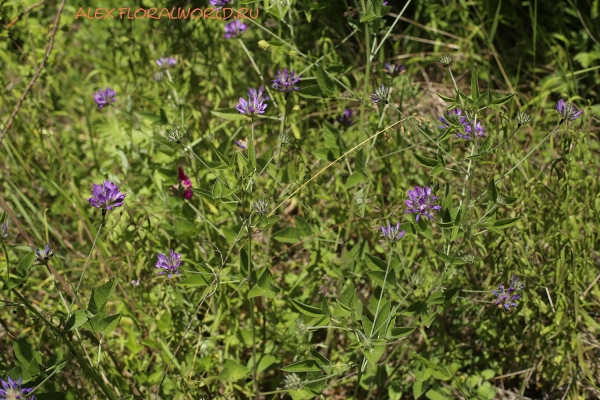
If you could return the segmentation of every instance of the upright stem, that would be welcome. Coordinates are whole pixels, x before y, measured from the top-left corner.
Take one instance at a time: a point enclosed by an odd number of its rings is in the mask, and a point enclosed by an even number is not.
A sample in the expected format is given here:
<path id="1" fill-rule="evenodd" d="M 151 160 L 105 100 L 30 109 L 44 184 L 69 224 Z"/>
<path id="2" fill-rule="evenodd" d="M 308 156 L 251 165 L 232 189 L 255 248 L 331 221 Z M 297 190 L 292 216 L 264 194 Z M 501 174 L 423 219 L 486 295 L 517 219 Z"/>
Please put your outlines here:
<path id="1" fill-rule="evenodd" d="M 106 209 L 102 209 L 102 219 L 95 238 L 91 249 L 86 261 L 86 263 L 83 270 L 79 281 L 74 294 L 70 308 L 72 310 L 75 300 L 78 295 L 78 292 L 87 268 L 89 264 L 91 257 L 96 245 L 99 236 L 102 228 L 104 224 L 106 216 Z"/>
<path id="2" fill-rule="evenodd" d="M 388 262 L 387 265 L 382 286 L 382 291 L 380 297 L 379 297 L 377 306 L 376 311 L 369 336 L 369 338 L 371 338 L 374 332 L 375 327 L 380 308 L 381 301 L 384 295 L 384 292 L 387 278 L 391 262 L 393 252 L 393 248 L 394 244 L 390 243 L 390 250 L 388 258 Z"/>
<path id="3" fill-rule="evenodd" d="M 366 61 L 367 61 L 364 80 L 363 95 L 361 99 L 360 118 L 361 128 L 364 133 L 365 131 L 365 100 L 368 94 L 369 90 L 369 84 L 371 64 L 371 49 L 370 36 L 369 25 L 365 23 L 365 34 L 366 56 Z M 365 13 L 367 12 L 367 8 L 365 4 L 364 0 L 361 0 L 363 11 Z"/>

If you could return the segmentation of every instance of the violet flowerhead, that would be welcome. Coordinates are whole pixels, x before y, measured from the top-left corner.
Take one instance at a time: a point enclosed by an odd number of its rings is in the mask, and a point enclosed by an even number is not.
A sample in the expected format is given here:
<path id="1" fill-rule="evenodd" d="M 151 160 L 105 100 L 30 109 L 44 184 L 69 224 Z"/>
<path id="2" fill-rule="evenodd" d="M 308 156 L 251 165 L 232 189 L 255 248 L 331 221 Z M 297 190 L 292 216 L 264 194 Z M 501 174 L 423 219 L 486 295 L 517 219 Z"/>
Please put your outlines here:
<path id="1" fill-rule="evenodd" d="M 398 75 L 404 72 L 405 71 L 405 67 L 403 65 L 395 64 L 390 65 L 389 63 L 385 63 L 384 69 L 385 73 L 392 75 Z"/>
<path id="2" fill-rule="evenodd" d="M 168 67 L 176 65 L 176 59 L 173 57 L 164 57 L 155 61 L 158 66 L 162 68 L 168 68 Z"/>
<path id="3" fill-rule="evenodd" d="M 132 280 L 131 282 L 132 286 L 136 287 L 139 286 L 140 282 L 139 278 L 138 280 Z"/>
<path id="4" fill-rule="evenodd" d="M 0 241 L 4 240 L 4 239 L 8 238 L 8 227 L 6 222 L 0 224 Z"/>
<path id="5" fill-rule="evenodd" d="M 238 140 L 234 141 L 235 145 L 237 146 L 239 150 L 246 150 L 248 145 L 248 138 L 247 138 L 243 140 Z"/>
<path id="6" fill-rule="evenodd" d="M 388 225 L 387 227 L 383 226 L 381 226 L 382 235 L 387 241 L 391 243 L 395 243 L 401 240 L 405 234 L 405 231 L 400 231 L 400 221 L 394 228 L 388 221 Z"/>
<path id="7" fill-rule="evenodd" d="M 354 125 L 355 122 L 352 119 L 352 110 L 350 109 L 345 109 L 342 115 L 336 118 L 339 123 L 344 126 L 348 127 Z"/>
<path id="8" fill-rule="evenodd" d="M 99 90 L 94 96 L 94 100 L 97 104 L 99 109 L 103 108 L 117 101 L 115 97 L 117 93 L 109 87 L 104 90 Z"/>
<path id="9" fill-rule="evenodd" d="M 419 220 L 420 216 L 426 216 L 430 219 L 434 219 L 429 210 L 440 210 L 442 206 L 435 205 L 435 200 L 439 197 L 435 196 L 432 196 L 432 192 L 430 187 L 426 187 L 422 188 L 416 185 L 414 190 L 409 190 L 408 193 L 409 198 L 404 203 L 410 208 L 404 212 L 409 213 L 415 213 L 417 223 Z"/>
<path id="10" fill-rule="evenodd" d="M 226 39 L 234 38 L 240 36 L 247 30 L 248 26 L 244 23 L 239 20 L 235 20 L 225 25 L 225 35 L 224 35 Z"/>
<path id="11" fill-rule="evenodd" d="M 377 88 L 375 92 L 376 93 L 371 94 L 371 99 L 372 99 L 374 103 L 378 104 L 379 103 L 388 104 L 390 96 L 389 87 L 387 87 L 382 84 L 381 87 Z"/>
<path id="12" fill-rule="evenodd" d="M 288 92 L 300 90 L 300 87 L 295 85 L 300 81 L 300 75 L 296 76 L 293 70 L 289 73 L 286 67 L 282 73 L 280 70 L 277 75 L 275 80 L 272 80 L 273 84 L 272 88 L 280 90 L 280 92 Z"/>
<path id="13" fill-rule="evenodd" d="M 466 124 L 463 124 L 464 129 L 466 134 L 462 134 L 461 132 L 457 130 L 454 136 L 458 138 L 462 138 L 467 140 L 471 140 L 473 138 L 473 134 L 478 137 L 482 137 L 486 135 L 485 127 L 479 122 L 478 121 L 474 129 L 472 129 L 472 125 L 471 124 L 467 122 Z"/>
<path id="14" fill-rule="evenodd" d="M 111 210 L 122 205 L 126 194 L 120 192 L 118 186 L 107 179 L 105 182 L 99 185 L 95 184 L 94 183 L 92 193 L 93 197 L 89 198 L 89 202 L 92 206 L 106 210 Z"/>
<path id="15" fill-rule="evenodd" d="M 154 267 L 165 270 L 159 272 L 158 275 L 168 274 L 168 278 L 170 278 L 175 274 L 179 274 L 179 268 L 181 264 L 181 254 L 174 252 L 171 248 L 170 252 L 170 256 L 165 255 L 161 253 L 158 254 L 158 261 Z"/>
<path id="16" fill-rule="evenodd" d="M 262 85 L 258 89 L 252 88 L 251 87 L 248 91 L 248 95 L 249 99 L 251 99 L 255 98 L 260 102 L 268 101 L 270 99 L 266 94 Z"/>
<path id="17" fill-rule="evenodd" d="M 212 6 L 219 7 L 224 7 L 228 5 L 229 1 L 230 0 L 209 0 L 209 2 Z"/>
<path id="18" fill-rule="evenodd" d="M 583 109 L 578 111 L 576 107 L 568 102 L 564 102 L 561 98 L 556 105 L 556 109 L 558 113 L 561 118 L 561 122 L 567 120 L 575 120 L 583 113 Z"/>
<path id="19" fill-rule="evenodd" d="M 33 390 L 33 388 L 22 388 L 22 378 L 20 378 L 16 381 L 13 381 L 9 376 L 6 382 L 0 378 L 0 382 L 2 386 L 2 389 L 0 389 L 0 400 L 34 400 L 34 396 L 28 396 Z"/>
<path id="20" fill-rule="evenodd" d="M 506 289 L 501 283 L 499 286 L 500 291 L 492 290 L 493 294 L 497 297 L 497 299 L 494 304 L 498 306 L 500 309 L 504 308 L 507 312 L 511 312 L 512 310 L 516 309 L 518 305 L 517 302 L 521 297 L 521 295 L 515 294 L 515 291 L 522 290 L 523 288 L 523 284 L 514 274 L 509 283 L 509 287 Z"/>
<path id="21" fill-rule="evenodd" d="M 54 255 L 54 254 L 50 247 L 48 242 L 45 247 L 45 249 L 44 253 L 40 252 L 40 250 L 36 248 L 36 257 L 34 262 L 39 265 L 40 264 L 46 265 Z"/>
<path id="22" fill-rule="evenodd" d="M 248 101 L 240 97 L 236 108 L 240 113 L 250 117 L 253 117 L 259 114 L 264 114 L 267 104 L 265 104 L 256 97 L 250 97 Z"/>
<path id="23" fill-rule="evenodd" d="M 183 190 L 181 196 L 186 199 L 188 199 L 188 200 L 192 198 L 192 184 L 190 178 L 184 172 L 182 168 L 178 167 L 178 178 L 180 185 L 180 189 L 182 189 Z"/>

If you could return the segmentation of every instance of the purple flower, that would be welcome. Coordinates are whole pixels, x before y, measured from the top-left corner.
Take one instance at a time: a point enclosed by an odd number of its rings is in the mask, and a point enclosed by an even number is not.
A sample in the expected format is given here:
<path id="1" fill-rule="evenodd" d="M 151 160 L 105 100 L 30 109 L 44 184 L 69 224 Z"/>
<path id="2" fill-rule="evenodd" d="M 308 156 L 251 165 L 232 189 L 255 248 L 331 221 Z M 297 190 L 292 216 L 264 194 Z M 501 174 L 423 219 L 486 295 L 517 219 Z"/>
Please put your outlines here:
<path id="1" fill-rule="evenodd" d="M 181 264 L 181 254 L 174 252 L 171 248 L 169 257 L 161 253 L 158 254 L 158 260 L 155 266 L 157 268 L 163 269 L 164 271 L 159 272 L 158 275 L 163 275 L 168 273 L 168 278 L 171 278 L 173 274 L 179 274 L 179 268 Z"/>
<path id="2" fill-rule="evenodd" d="M 371 98 L 375 104 L 381 103 L 388 104 L 390 95 L 389 91 L 389 87 L 385 87 L 382 83 L 381 87 L 376 89 L 375 93 L 371 94 Z"/>
<path id="3" fill-rule="evenodd" d="M 219 7 L 223 7 L 228 5 L 229 1 L 230 0 L 209 0 L 209 1 L 212 6 Z"/>
<path id="4" fill-rule="evenodd" d="M 564 102 L 561 98 L 556 105 L 556 109 L 558 113 L 561 118 L 561 122 L 565 120 L 575 120 L 583 113 L 583 109 L 578 111 L 576 107 L 568 102 Z"/>
<path id="5" fill-rule="evenodd" d="M 244 23 L 239 20 L 235 20 L 225 25 L 225 38 L 227 39 L 234 38 L 238 36 L 240 36 L 247 30 L 248 26 Z"/>
<path id="6" fill-rule="evenodd" d="M 395 75 L 403 73 L 405 71 L 405 67 L 402 65 L 395 64 L 391 65 L 389 63 L 385 63 L 385 65 L 384 69 L 385 73 L 392 75 Z"/>
<path id="7" fill-rule="evenodd" d="M 176 65 L 176 59 L 173 57 L 169 57 L 167 58 L 161 58 L 155 61 L 158 66 L 162 68 L 163 67 L 168 68 L 168 67 Z"/>
<path id="8" fill-rule="evenodd" d="M 0 379 L 0 382 L 2 386 L 2 389 L 0 389 L 0 400 L 17 400 L 15 399 L 24 400 L 33 400 L 35 396 L 28 396 L 30 392 L 32 392 L 34 388 L 21 388 L 22 382 L 22 378 L 20 378 L 16 381 L 13 381 L 9 376 L 7 381 Z"/>
<path id="9" fill-rule="evenodd" d="M 507 312 L 509 312 L 518 307 L 516 301 L 520 299 L 522 295 L 514 294 L 514 292 L 518 290 L 522 290 L 523 284 L 514 274 L 509 283 L 509 288 L 505 289 L 501 283 L 499 286 L 500 291 L 492 290 L 493 294 L 497 297 L 497 299 L 494 304 L 498 306 L 499 309 L 505 308 Z"/>
<path id="10" fill-rule="evenodd" d="M 116 92 L 110 88 L 108 87 L 104 90 L 99 90 L 98 93 L 94 94 L 94 100 L 97 104 L 99 109 L 103 108 L 109 105 L 112 103 L 116 102 L 115 95 L 116 97 Z"/>
<path id="11" fill-rule="evenodd" d="M 251 88 L 248 91 L 248 95 L 249 99 L 256 98 L 260 102 L 268 101 L 270 99 L 265 93 L 263 86 L 261 86 L 257 89 Z"/>
<path id="12" fill-rule="evenodd" d="M 292 70 L 289 74 L 286 67 L 283 72 L 279 71 L 275 80 L 272 80 L 273 84 L 273 88 L 281 91 L 279 92 L 288 92 L 300 90 L 301 87 L 295 86 L 300 80 L 300 76 L 295 76 L 295 71 Z"/>
<path id="13" fill-rule="evenodd" d="M 382 235 L 383 235 L 385 239 L 391 243 L 393 243 L 397 242 L 401 240 L 405 234 L 405 231 L 400 231 L 400 221 L 394 228 L 388 221 L 388 225 L 387 227 L 381 226 Z"/>
<path id="14" fill-rule="evenodd" d="M 192 198 L 192 184 L 190 178 L 185 173 L 182 168 L 178 167 L 178 179 L 180 183 L 181 187 L 181 189 L 184 189 L 182 194 L 180 195 L 184 198 L 188 200 Z"/>
<path id="15" fill-rule="evenodd" d="M 93 197 L 89 198 L 89 202 L 92 206 L 106 210 L 111 210 L 122 205 L 126 194 L 120 192 L 117 185 L 108 180 L 99 185 L 95 184 L 94 183 L 92 193 Z"/>
<path id="16" fill-rule="evenodd" d="M 404 212 L 409 213 L 415 213 L 417 223 L 419 220 L 420 216 L 426 216 L 433 220 L 433 217 L 429 211 L 430 210 L 440 210 L 441 206 L 434 205 L 434 203 L 438 196 L 431 196 L 431 188 L 427 187 L 421 188 L 419 186 L 415 186 L 415 190 L 409 190 L 408 193 L 409 198 L 404 203 L 410 208 Z"/>
<path id="17" fill-rule="evenodd" d="M 240 150 L 244 150 L 247 148 L 248 144 L 248 138 L 244 139 L 246 140 L 234 141 L 234 142 L 236 145 Z"/>
<path id="18" fill-rule="evenodd" d="M 6 221 L 5 223 L 0 224 L 0 241 L 2 241 L 4 239 L 8 238 L 8 229 Z"/>
<path id="19" fill-rule="evenodd" d="M 383 6 L 387 6 L 388 5 L 388 1 L 386 0 L 387 1 L 383 1 L 382 4 Z"/>
<path id="20" fill-rule="evenodd" d="M 342 125 L 347 127 L 351 126 L 355 123 L 352 119 L 352 110 L 350 109 L 345 109 L 342 115 L 336 118 L 338 122 Z"/>
<path id="21" fill-rule="evenodd" d="M 140 282 L 139 278 L 138 280 L 133 280 L 132 279 L 131 284 L 136 287 L 139 286 Z"/>
<path id="22" fill-rule="evenodd" d="M 250 97 L 248 102 L 240 96 L 239 101 L 240 102 L 236 105 L 236 109 L 242 114 L 244 114 L 250 117 L 253 117 L 259 114 L 264 114 L 265 110 L 267 106 L 263 101 L 259 101 L 257 97 Z"/>
<path id="23" fill-rule="evenodd" d="M 54 255 L 54 254 L 50 247 L 48 242 L 45 247 L 45 250 L 43 254 L 41 253 L 39 249 L 36 249 L 36 256 L 35 263 L 38 264 L 47 264 Z"/>
<path id="24" fill-rule="evenodd" d="M 471 140 L 472 138 L 473 132 L 472 125 L 468 122 L 467 122 L 463 124 L 463 126 L 466 134 L 462 134 L 461 132 L 457 130 L 454 136 L 457 138 L 463 138 L 461 139 Z M 477 137 L 482 137 L 486 135 L 485 128 L 479 121 L 475 126 L 474 132 Z"/>

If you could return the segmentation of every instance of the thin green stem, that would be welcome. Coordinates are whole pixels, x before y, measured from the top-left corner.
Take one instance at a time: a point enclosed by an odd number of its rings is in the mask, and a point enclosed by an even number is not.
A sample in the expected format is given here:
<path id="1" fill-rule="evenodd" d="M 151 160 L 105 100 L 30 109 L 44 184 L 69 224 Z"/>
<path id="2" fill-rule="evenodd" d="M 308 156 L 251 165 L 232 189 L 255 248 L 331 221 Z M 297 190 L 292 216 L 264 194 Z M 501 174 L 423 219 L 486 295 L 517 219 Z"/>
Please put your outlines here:
<path id="1" fill-rule="evenodd" d="M 9 259 L 8 254 L 4 241 L 1 241 L 4 253 L 6 260 L 6 269 L 7 267 L 6 276 L 6 277 L 7 282 L 10 276 L 9 269 Z"/>
<path id="2" fill-rule="evenodd" d="M 78 295 L 79 289 L 83 280 L 86 271 L 88 266 L 91 259 L 92 254 L 96 246 L 97 241 L 101 231 L 106 219 L 106 211 L 104 208 L 102 211 L 102 219 L 93 243 L 85 265 L 81 275 L 77 286 L 75 290 L 73 299 L 69 309 L 69 313 L 70 315 L 74 305 L 75 299 Z"/>
<path id="3" fill-rule="evenodd" d="M 374 330 L 379 313 L 380 309 L 381 301 L 384 296 L 384 292 L 388 274 L 391 263 L 392 256 L 393 252 L 393 244 L 390 244 L 390 250 L 388 258 L 388 261 L 385 274 L 384 277 L 381 294 L 378 300 L 376 311 L 370 333 L 369 338 L 371 338 L 374 332 Z"/>

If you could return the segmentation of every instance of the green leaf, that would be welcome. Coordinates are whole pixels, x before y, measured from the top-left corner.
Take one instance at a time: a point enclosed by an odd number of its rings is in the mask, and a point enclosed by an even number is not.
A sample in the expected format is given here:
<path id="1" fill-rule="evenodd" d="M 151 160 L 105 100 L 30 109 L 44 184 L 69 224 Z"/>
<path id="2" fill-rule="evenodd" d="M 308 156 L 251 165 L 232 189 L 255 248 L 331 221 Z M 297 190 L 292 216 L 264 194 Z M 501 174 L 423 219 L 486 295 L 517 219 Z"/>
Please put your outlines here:
<path id="1" fill-rule="evenodd" d="M 236 121 L 244 119 L 244 115 L 239 113 L 239 112 L 235 107 L 233 108 L 227 108 L 215 110 L 212 110 L 211 113 L 216 116 L 226 120 Z"/>
<path id="2" fill-rule="evenodd" d="M 492 105 L 496 105 L 497 106 L 502 105 L 506 103 L 512 99 L 516 94 L 517 93 L 502 97 L 492 100 Z"/>
<path id="3" fill-rule="evenodd" d="M 339 147 L 329 147 L 327 148 L 321 148 L 314 151 L 311 153 L 316 157 L 324 161 L 328 161 L 331 162 L 340 157 L 340 151 Z"/>
<path id="4" fill-rule="evenodd" d="M 440 291 L 436 291 L 429 296 L 426 302 L 428 306 L 437 305 L 443 305 L 445 301 L 443 293 Z"/>
<path id="5" fill-rule="evenodd" d="M 313 317 L 319 317 L 323 315 L 322 310 L 318 308 L 304 304 L 292 299 L 290 299 L 291 302 L 297 310 L 306 315 Z"/>
<path id="6" fill-rule="evenodd" d="M 115 288 L 117 283 L 115 278 L 111 279 L 102 285 L 96 288 L 92 288 L 92 294 L 88 306 L 87 310 L 93 315 L 98 314 L 105 306 L 110 296 L 113 292 Z"/>
<path id="7" fill-rule="evenodd" d="M 333 368 L 330 360 L 329 360 L 316 350 L 315 349 L 311 347 L 310 352 L 312 357 L 314 358 L 317 363 L 328 375 L 331 374 Z"/>
<path id="8" fill-rule="evenodd" d="M 416 380 L 413 384 L 413 395 L 415 399 L 415 400 L 419 398 L 424 392 L 427 386 L 427 382 L 417 381 Z"/>
<path id="9" fill-rule="evenodd" d="M 455 99 L 450 97 L 448 97 L 436 92 L 436 93 L 443 101 L 447 102 L 452 103 L 452 106 L 455 102 Z M 450 107 L 453 108 L 455 107 Z"/>
<path id="10" fill-rule="evenodd" d="M 313 232 L 311 226 L 302 218 L 298 216 L 294 216 L 294 220 L 297 233 L 299 238 L 305 238 L 313 235 Z"/>
<path id="11" fill-rule="evenodd" d="M 26 279 L 24 278 L 10 277 L 4 284 L 2 288 L 4 290 L 10 290 L 26 282 Z"/>
<path id="12" fill-rule="evenodd" d="M 439 251 L 435 250 L 434 249 L 435 254 L 444 262 L 448 264 L 451 264 L 451 260 L 449 256 Z M 437 224 L 440 225 L 442 224 Z"/>
<path id="13" fill-rule="evenodd" d="M 287 227 L 279 231 L 273 235 L 274 239 L 280 242 L 287 243 L 296 243 L 300 240 L 299 237 L 297 229 L 292 227 Z"/>
<path id="14" fill-rule="evenodd" d="M 518 217 L 514 218 L 510 218 L 506 219 L 498 220 L 493 223 L 493 227 L 499 229 L 505 229 L 516 224 L 522 217 Z"/>
<path id="15" fill-rule="evenodd" d="M 219 375 L 217 379 L 230 382 L 235 382 L 247 375 L 250 369 L 232 360 L 227 359 L 223 365 L 223 369 Z"/>
<path id="16" fill-rule="evenodd" d="M 397 328 L 392 328 L 391 337 L 394 339 L 402 338 L 407 336 L 411 334 L 416 328 L 404 327 L 395 327 Z"/>
<path id="17" fill-rule="evenodd" d="M 493 203 L 497 204 L 498 193 L 493 177 L 489 184 L 487 189 L 490 199 Z"/>
<path id="18" fill-rule="evenodd" d="M 431 177 L 439 175 L 439 174 L 445 170 L 444 166 L 440 164 L 439 164 L 435 167 L 434 167 L 430 174 Z"/>
<path id="19" fill-rule="evenodd" d="M 67 332 L 77 328 L 85 323 L 88 319 L 87 314 L 85 310 L 77 310 L 72 314 L 66 322 L 64 328 L 64 332 Z"/>
<path id="20" fill-rule="evenodd" d="M 417 160 L 418 163 L 426 167 L 434 168 L 434 167 L 438 166 L 438 160 L 436 159 L 428 158 L 420 155 L 414 152 L 413 153 L 413 154 Z"/>
<path id="21" fill-rule="evenodd" d="M 346 189 L 348 189 L 363 181 L 365 177 L 362 173 L 358 172 L 354 172 L 348 177 L 345 185 Z"/>
<path id="22" fill-rule="evenodd" d="M 369 22 L 376 19 L 380 18 L 382 18 L 374 13 L 375 12 L 370 11 L 361 16 L 360 23 L 367 22 Z"/>
<path id="23" fill-rule="evenodd" d="M 380 308 L 379 313 L 375 318 L 373 333 L 375 336 L 383 326 L 388 322 L 389 322 L 388 319 L 390 315 L 391 308 L 390 301 L 388 301 Z"/>
<path id="24" fill-rule="evenodd" d="M 429 328 L 435 319 L 437 312 L 432 312 L 434 313 L 422 313 L 421 316 L 422 323 L 428 328 Z"/>
<path id="25" fill-rule="evenodd" d="M 448 398 L 439 392 L 433 389 L 431 389 L 426 393 L 426 397 L 431 400 L 448 400 L 446 399 Z"/>
<path id="26" fill-rule="evenodd" d="M 362 315 L 361 318 L 364 331 L 365 335 L 370 336 L 371 333 L 373 328 L 373 324 L 369 318 L 365 315 Z"/>
<path id="27" fill-rule="evenodd" d="M 480 94 L 478 82 L 477 69 L 473 67 L 473 70 L 471 78 L 471 98 L 474 100 L 478 100 L 480 96 Z"/>
<path id="28" fill-rule="evenodd" d="M 268 298 L 273 298 L 277 296 L 280 291 L 280 289 L 275 285 L 275 281 L 271 273 L 266 266 L 265 267 L 256 271 L 257 276 L 260 272 L 260 274 L 257 282 L 248 294 L 248 298 L 264 295 Z"/>
<path id="29" fill-rule="evenodd" d="M 36 255 L 36 251 L 32 251 L 29 253 L 22 259 L 21 260 L 17 266 L 16 271 L 17 275 L 21 278 L 25 278 L 28 276 L 29 272 L 35 261 Z"/>
<path id="30" fill-rule="evenodd" d="M 273 215 L 269 217 L 261 216 L 257 225 L 258 228 L 266 229 L 271 227 L 279 221 L 280 217 L 276 215 Z"/>
<path id="31" fill-rule="evenodd" d="M 195 273 L 178 282 L 177 284 L 178 286 L 187 287 L 197 287 L 206 286 L 210 284 L 207 280 L 207 276 L 208 275 Z"/>
<path id="32" fill-rule="evenodd" d="M 335 92 L 336 87 L 335 82 L 326 72 L 321 66 L 318 66 L 316 72 L 318 85 L 324 95 L 328 96 L 332 96 Z"/>
<path id="33" fill-rule="evenodd" d="M 374 283 L 382 287 L 383 287 L 383 283 L 385 275 L 385 271 L 367 271 L 367 273 Z M 396 286 L 397 282 L 394 270 L 391 270 L 388 272 L 386 288 L 389 289 L 392 287 Z"/>
<path id="34" fill-rule="evenodd" d="M 106 335 L 110 333 L 116 329 L 121 318 L 121 313 L 109 316 L 102 319 L 96 324 L 93 325 L 94 331 L 103 334 L 101 335 Z"/>
<path id="35" fill-rule="evenodd" d="M 368 267 L 372 270 L 383 270 L 385 271 L 387 267 L 387 262 L 368 253 L 365 253 L 366 257 L 365 261 Z"/>
<path id="36" fill-rule="evenodd" d="M 13 348 L 15 356 L 22 365 L 24 367 L 29 370 L 33 363 L 35 367 L 42 362 L 41 354 L 35 350 L 25 341 L 21 339 L 15 339 L 13 343 Z"/>
<path id="37" fill-rule="evenodd" d="M 305 87 L 302 87 L 299 91 L 295 92 L 300 96 L 306 98 L 319 98 L 319 99 L 323 97 L 323 95 L 319 85 L 317 84 L 318 85 L 313 85 Z"/>
<path id="38" fill-rule="evenodd" d="M 312 360 L 305 360 L 294 363 L 282 368 L 283 372 L 302 372 L 321 371 L 319 365 L 316 361 Z"/>

